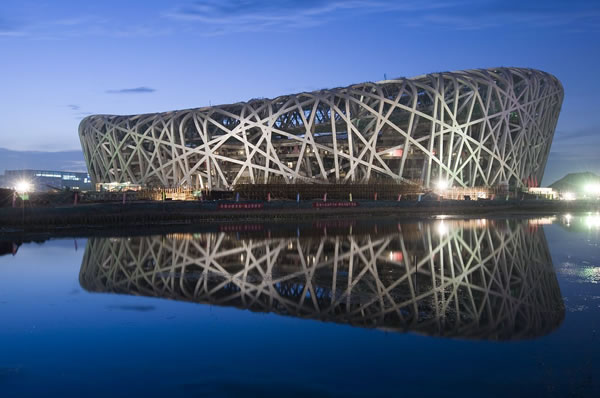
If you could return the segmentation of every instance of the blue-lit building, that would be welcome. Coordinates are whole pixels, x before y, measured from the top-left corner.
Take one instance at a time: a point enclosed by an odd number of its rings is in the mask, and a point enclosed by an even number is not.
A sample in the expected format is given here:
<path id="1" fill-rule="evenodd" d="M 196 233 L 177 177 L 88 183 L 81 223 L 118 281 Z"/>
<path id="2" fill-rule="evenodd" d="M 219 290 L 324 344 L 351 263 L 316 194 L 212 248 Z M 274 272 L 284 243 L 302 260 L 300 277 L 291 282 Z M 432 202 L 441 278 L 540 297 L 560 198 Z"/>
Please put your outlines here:
<path id="1" fill-rule="evenodd" d="M 92 190 L 92 186 L 89 174 L 84 172 L 59 171 L 45 170 L 6 170 L 4 176 L 0 180 L 0 185 L 10 189 L 16 187 L 19 182 L 25 181 L 31 185 L 31 191 L 39 191 L 62 190 L 66 189 L 82 191 Z"/>

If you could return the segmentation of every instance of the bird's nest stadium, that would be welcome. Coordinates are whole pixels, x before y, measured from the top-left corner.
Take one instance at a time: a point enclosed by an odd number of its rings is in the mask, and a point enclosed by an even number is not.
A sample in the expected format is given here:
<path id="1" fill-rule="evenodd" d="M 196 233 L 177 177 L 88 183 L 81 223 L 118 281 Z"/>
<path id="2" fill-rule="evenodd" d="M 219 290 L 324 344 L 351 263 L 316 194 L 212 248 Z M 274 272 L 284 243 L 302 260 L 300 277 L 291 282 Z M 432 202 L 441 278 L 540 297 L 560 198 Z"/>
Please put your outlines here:
<path id="1" fill-rule="evenodd" d="M 542 71 L 520 68 L 495 68 L 429 74 L 412 78 L 402 78 L 282 96 L 272 99 L 255 99 L 234 104 L 158 113 L 127 116 L 97 115 L 86 117 L 80 124 L 79 135 L 91 178 L 96 183 L 128 183 L 146 187 L 172 188 L 177 187 L 228 190 L 239 184 L 328 184 L 361 183 L 412 184 L 427 189 L 442 181 L 450 187 L 495 187 L 503 184 L 517 187 L 541 182 L 563 99 L 563 87 L 556 77 Z"/>

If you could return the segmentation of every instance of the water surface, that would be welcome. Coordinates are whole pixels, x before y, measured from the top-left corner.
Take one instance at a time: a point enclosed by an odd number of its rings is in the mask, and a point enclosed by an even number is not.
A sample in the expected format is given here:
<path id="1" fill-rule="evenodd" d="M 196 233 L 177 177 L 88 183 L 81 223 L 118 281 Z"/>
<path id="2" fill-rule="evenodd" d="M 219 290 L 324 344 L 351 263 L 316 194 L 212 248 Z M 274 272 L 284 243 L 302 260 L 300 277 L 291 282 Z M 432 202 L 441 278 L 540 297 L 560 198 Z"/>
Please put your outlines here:
<path id="1" fill-rule="evenodd" d="M 512 396 L 535 395 L 560 396 L 594 396 L 599 392 L 600 260 L 600 216 L 593 214 L 539 218 L 500 219 L 372 220 L 326 220 L 314 223 L 282 224 L 232 224 L 158 235 L 112 236 L 71 239 L 54 239 L 39 243 L 3 242 L 0 260 L 0 390 L 3 396 L 216 396 L 429 396 Z"/>

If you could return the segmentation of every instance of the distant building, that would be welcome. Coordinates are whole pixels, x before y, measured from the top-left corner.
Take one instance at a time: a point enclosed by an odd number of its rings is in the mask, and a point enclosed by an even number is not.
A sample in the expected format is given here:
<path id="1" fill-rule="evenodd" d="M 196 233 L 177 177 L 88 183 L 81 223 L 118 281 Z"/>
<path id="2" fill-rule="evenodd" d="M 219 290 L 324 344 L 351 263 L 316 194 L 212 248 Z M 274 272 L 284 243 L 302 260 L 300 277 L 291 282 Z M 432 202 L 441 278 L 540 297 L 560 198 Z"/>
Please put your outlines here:
<path id="1" fill-rule="evenodd" d="M 67 189 L 83 191 L 92 190 L 92 186 L 90 177 L 88 173 L 82 172 L 42 170 L 6 170 L 4 176 L 0 176 L 0 186 L 7 188 L 15 188 L 20 181 L 25 181 L 31 185 L 31 191 L 48 191 L 56 189 L 61 190 Z"/>
<path id="2" fill-rule="evenodd" d="M 531 187 L 527 189 L 528 194 L 534 195 L 547 199 L 557 199 L 558 197 L 558 193 L 553 190 L 552 188 L 546 187 Z"/>

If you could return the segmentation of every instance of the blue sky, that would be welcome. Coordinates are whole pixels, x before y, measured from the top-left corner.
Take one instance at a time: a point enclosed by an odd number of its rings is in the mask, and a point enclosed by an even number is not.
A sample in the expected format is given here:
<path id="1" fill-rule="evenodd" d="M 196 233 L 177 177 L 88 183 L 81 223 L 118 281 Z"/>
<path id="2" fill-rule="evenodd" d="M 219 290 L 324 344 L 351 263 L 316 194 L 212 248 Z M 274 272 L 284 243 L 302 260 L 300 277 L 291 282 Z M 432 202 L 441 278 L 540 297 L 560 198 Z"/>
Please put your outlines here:
<path id="1" fill-rule="evenodd" d="M 158 0 L 78 2 L 60 1 L 2 0 L 0 7 L 0 117 L 0 148 L 53 151 L 79 149 L 77 127 L 80 119 L 91 113 L 130 114 L 178 109 L 233 102 L 361 82 L 397 77 L 408 77 L 430 72 L 502 66 L 534 67 L 555 74 L 565 86 L 565 99 L 544 181 L 548 183 L 568 172 L 588 170 L 600 173 L 600 79 L 597 72 L 600 61 L 600 1 L 497 1 L 475 0 L 456 1 L 316 0 L 267 2 L 254 0 L 165 1 Z"/>

